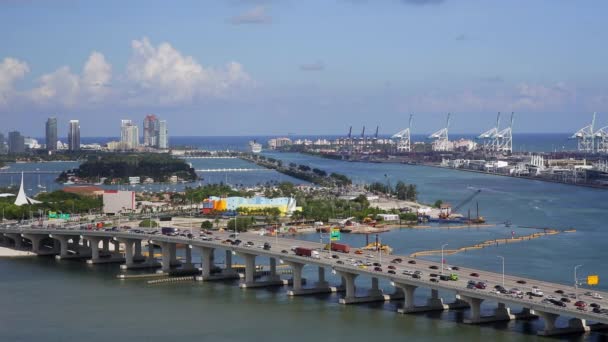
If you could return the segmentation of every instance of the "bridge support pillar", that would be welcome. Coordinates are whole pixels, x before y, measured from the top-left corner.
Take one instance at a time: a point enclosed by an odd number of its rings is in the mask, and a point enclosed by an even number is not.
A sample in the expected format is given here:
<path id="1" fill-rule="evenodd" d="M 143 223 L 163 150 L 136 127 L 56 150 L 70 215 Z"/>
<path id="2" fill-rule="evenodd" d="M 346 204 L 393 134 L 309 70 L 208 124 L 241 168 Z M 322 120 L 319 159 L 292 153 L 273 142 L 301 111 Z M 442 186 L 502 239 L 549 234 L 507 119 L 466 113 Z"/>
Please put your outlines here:
<path id="1" fill-rule="evenodd" d="M 102 239 L 101 237 L 93 236 L 87 236 L 86 239 L 90 242 L 91 254 L 91 259 L 87 260 L 88 265 L 89 264 L 93 264 L 98 263 L 101 261 L 100 255 L 99 244 Z"/>
<path id="2" fill-rule="evenodd" d="M 302 288 L 302 272 L 304 265 L 304 264 L 292 262 L 288 264 L 290 265 L 292 269 L 293 279 L 293 283 L 292 287 L 294 292 L 300 291 Z"/>
<path id="3" fill-rule="evenodd" d="M 371 296 L 361 297 L 356 297 L 356 291 L 355 280 L 359 274 L 350 273 L 341 271 L 339 273 L 342 277 L 345 284 L 345 288 L 346 292 L 344 297 L 339 299 L 339 304 L 348 304 L 365 303 L 385 300 L 384 296 L 377 296 L 369 297 Z"/>
<path id="4" fill-rule="evenodd" d="M 56 240 L 59 241 L 60 245 L 60 250 L 59 255 L 54 256 L 58 259 L 58 260 L 77 257 L 74 255 L 70 255 L 68 251 L 69 249 L 69 241 L 71 238 L 73 242 L 78 242 L 77 237 L 72 236 L 60 235 L 52 235 L 51 237 Z"/>
<path id="5" fill-rule="evenodd" d="M 230 250 L 226 250 L 225 253 L 225 271 L 232 272 L 233 272 L 232 263 L 232 251 Z"/>
<path id="6" fill-rule="evenodd" d="M 108 238 L 103 238 L 102 241 L 102 251 L 105 253 L 109 253 L 109 247 L 110 239 Z"/>
<path id="7" fill-rule="evenodd" d="M 14 249 L 21 249 L 23 248 L 23 244 L 22 237 L 20 234 L 12 233 L 5 233 L 4 235 L 14 241 Z"/>
<path id="8" fill-rule="evenodd" d="M 231 266 L 231 261 L 232 255 L 230 250 L 226 250 L 226 263 L 230 268 L 224 270 L 220 273 L 211 273 L 214 268 L 216 269 L 214 261 L 214 249 L 207 247 L 199 247 L 201 256 L 202 274 L 196 277 L 196 280 L 201 281 L 225 280 L 228 279 L 236 279 L 240 278 L 240 274 L 234 272 Z"/>
<path id="9" fill-rule="evenodd" d="M 254 287 L 255 285 L 255 274 L 256 270 L 255 261 L 256 255 L 250 254 L 244 254 L 242 255 L 245 260 L 245 278 L 244 283 L 241 283 L 240 286 L 241 288 Z"/>
<path id="10" fill-rule="evenodd" d="M 302 288 L 296 291 L 295 287 L 291 290 L 286 292 L 290 296 L 296 296 L 307 295 L 329 293 L 336 292 L 339 290 L 335 287 L 330 287 L 328 282 L 325 279 L 325 267 L 318 267 L 318 281 L 316 282 L 314 287 L 310 288 Z"/>
<path id="11" fill-rule="evenodd" d="M 194 266 L 192 262 L 192 250 L 193 246 L 191 245 L 186 245 L 185 248 L 185 252 L 186 260 L 184 264 L 182 264 L 182 269 L 194 269 Z"/>
<path id="12" fill-rule="evenodd" d="M 536 311 L 536 314 L 542 318 L 545 324 L 544 329 L 538 332 L 538 335 L 547 336 L 554 336 L 566 334 L 581 333 L 587 332 L 591 330 L 590 326 L 587 325 L 586 320 L 583 319 L 573 318 L 568 321 L 568 327 L 558 328 L 556 325 L 556 321 L 559 316 L 556 314 L 546 312 Z"/>
<path id="13" fill-rule="evenodd" d="M 270 272 L 269 279 L 276 280 L 277 280 L 277 278 L 281 279 L 280 278 L 277 274 L 276 262 L 276 258 L 270 257 L 269 260 Z"/>
<path id="14" fill-rule="evenodd" d="M 512 315 L 509 308 L 503 303 L 498 302 L 498 307 L 494 311 L 494 315 L 482 317 L 481 314 L 481 304 L 483 301 L 483 299 L 465 296 L 461 298 L 470 305 L 470 315 L 468 319 L 464 319 L 463 323 L 470 324 L 478 324 L 496 322 L 504 321 L 508 321 L 515 318 L 515 315 Z"/>
<path id="15" fill-rule="evenodd" d="M 21 236 L 31 241 L 32 248 L 32 252 L 36 254 L 41 254 L 42 252 L 41 244 L 42 240 L 46 238 L 48 236 L 43 235 L 33 234 L 21 234 Z"/>
<path id="16" fill-rule="evenodd" d="M 415 291 L 417 288 L 417 286 L 409 284 L 396 283 L 396 286 L 402 290 L 404 297 L 404 304 L 402 308 L 397 311 L 403 314 L 423 312 L 438 311 L 442 311 L 448 308 L 448 306 L 444 304 L 442 298 L 440 298 L 437 290 L 431 289 L 431 297 L 427 299 L 426 305 L 420 306 L 415 306 Z"/>
<path id="17" fill-rule="evenodd" d="M 368 291 L 368 296 L 372 297 L 383 296 L 383 292 L 379 287 L 379 279 L 376 277 L 372 277 L 371 280 L 371 287 Z"/>

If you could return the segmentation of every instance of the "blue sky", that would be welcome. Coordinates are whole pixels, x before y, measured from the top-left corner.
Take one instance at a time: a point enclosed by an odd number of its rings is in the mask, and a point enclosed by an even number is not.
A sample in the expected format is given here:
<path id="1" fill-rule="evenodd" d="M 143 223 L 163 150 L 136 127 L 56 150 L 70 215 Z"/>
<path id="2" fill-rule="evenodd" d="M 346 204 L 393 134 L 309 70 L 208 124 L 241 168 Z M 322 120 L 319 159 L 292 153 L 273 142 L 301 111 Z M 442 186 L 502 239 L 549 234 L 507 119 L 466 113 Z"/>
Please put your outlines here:
<path id="1" fill-rule="evenodd" d="M 394 133 L 405 126 L 410 113 L 414 114 L 414 132 L 427 134 L 443 125 L 446 113 L 453 112 L 452 132 L 477 133 L 492 126 L 497 112 L 516 112 L 515 132 L 570 132 L 586 125 L 594 111 L 598 112 L 598 125 L 608 125 L 608 25 L 604 17 L 608 10 L 607 1 L 537 0 L 533 1 L 417 0 L 318 0 L 132 1 L 6 1 L 0 2 L 0 104 L 1 132 L 17 129 L 28 135 L 43 136 L 45 118 L 57 115 L 64 130 L 69 119 L 80 119 L 83 136 L 118 135 L 120 119 L 126 118 L 141 122 L 146 114 L 153 113 L 168 121 L 171 135 L 327 134 L 345 132 L 349 126 L 380 126 L 381 133 Z"/>

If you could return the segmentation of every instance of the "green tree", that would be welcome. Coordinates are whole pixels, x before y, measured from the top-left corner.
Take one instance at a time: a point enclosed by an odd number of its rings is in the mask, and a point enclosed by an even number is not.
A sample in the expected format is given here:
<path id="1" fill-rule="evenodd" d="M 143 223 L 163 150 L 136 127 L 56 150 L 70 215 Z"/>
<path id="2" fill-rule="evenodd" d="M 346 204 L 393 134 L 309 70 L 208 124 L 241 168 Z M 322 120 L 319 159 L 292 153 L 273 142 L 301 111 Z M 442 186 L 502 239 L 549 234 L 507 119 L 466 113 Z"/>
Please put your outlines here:
<path id="1" fill-rule="evenodd" d="M 438 200 L 434 203 L 434 207 L 436 208 L 440 208 L 443 203 L 443 201 L 442 200 Z"/>
<path id="2" fill-rule="evenodd" d="M 141 221 L 140 222 L 138 226 L 144 228 L 154 228 L 159 226 L 159 224 L 154 220 L 149 219 L 145 219 Z"/>
<path id="3" fill-rule="evenodd" d="M 213 223 L 211 221 L 207 220 L 206 220 L 201 223 L 201 228 L 204 229 L 212 229 L 213 227 Z"/>

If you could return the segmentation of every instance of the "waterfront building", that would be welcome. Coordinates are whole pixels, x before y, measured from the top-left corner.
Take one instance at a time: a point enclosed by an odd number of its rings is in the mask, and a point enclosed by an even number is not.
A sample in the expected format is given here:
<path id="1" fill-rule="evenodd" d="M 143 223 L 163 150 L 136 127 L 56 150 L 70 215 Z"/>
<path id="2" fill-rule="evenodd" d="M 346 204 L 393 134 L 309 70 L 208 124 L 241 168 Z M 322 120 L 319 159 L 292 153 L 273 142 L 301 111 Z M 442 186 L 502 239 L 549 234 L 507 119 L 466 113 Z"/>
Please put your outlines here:
<path id="1" fill-rule="evenodd" d="M 159 136 L 158 137 L 159 129 L 159 120 L 155 115 L 151 114 L 152 115 L 148 115 L 144 118 L 143 127 L 143 145 L 149 147 L 157 147 L 159 144 L 158 140 Z"/>
<path id="2" fill-rule="evenodd" d="M 164 149 L 168 149 L 169 144 L 168 139 L 168 133 L 167 124 L 166 120 L 160 120 L 159 122 L 157 134 L 157 148 Z"/>
<path id="3" fill-rule="evenodd" d="M 137 125 L 133 124 L 132 120 L 121 120 L 121 142 L 125 150 L 126 149 L 136 149 L 139 145 L 139 134 Z"/>
<path id="4" fill-rule="evenodd" d="M 54 117 L 52 117 L 47 119 L 46 126 L 46 136 L 45 134 L 46 142 L 46 149 L 49 151 L 53 151 L 57 150 L 57 139 L 58 141 L 57 132 L 57 119 Z"/>
<path id="5" fill-rule="evenodd" d="M 69 121 L 68 132 L 68 149 L 71 151 L 76 151 L 80 150 L 80 127 L 79 120 L 71 120 Z"/>
<path id="6" fill-rule="evenodd" d="M 210 206 L 217 211 L 234 211 L 238 209 L 243 209 L 253 211 L 275 208 L 279 210 L 282 215 L 290 214 L 297 210 L 296 201 L 294 198 L 287 197 L 273 198 L 269 198 L 257 196 L 249 198 L 239 197 L 233 197 L 223 198 L 212 196 L 204 201 L 202 209 L 205 209 L 205 206 Z"/>
<path id="7" fill-rule="evenodd" d="M 105 190 L 103 194 L 103 214 L 113 214 L 115 215 L 121 213 L 131 212 L 136 209 L 135 192 L 133 191 Z"/>
<path id="8" fill-rule="evenodd" d="M 268 145 L 271 150 L 276 150 L 274 149 L 280 148 L 284 146 L 288 146 L 292 144 L 292 140 L 286 137 L 281 137 L 279 138 L 275 138 L 271 139 L 268 141 Z"/>
<path id="9" fill-rule="evenodd" d="M 8 137 L 9 153 L 21 153 L 25 152 L 25 139 L 21 134 L 19 131 L 11 131 L 13 132 L 9 132 Z"/>

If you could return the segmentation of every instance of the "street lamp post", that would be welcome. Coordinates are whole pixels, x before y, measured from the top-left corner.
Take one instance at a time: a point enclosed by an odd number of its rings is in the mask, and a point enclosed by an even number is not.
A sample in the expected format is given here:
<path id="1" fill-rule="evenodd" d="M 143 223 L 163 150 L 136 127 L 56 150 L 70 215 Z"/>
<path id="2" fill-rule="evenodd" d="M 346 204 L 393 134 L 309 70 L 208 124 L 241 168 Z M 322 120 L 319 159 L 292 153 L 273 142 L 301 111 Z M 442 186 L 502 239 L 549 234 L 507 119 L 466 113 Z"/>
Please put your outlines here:
<path id="1" fill-rule="evenodd" d="M 444 264 L 444 247 L 448 245 L 447 243 L 441 246 L 441 274 L 443 274 Z"/>
<path id="2" fill-rule="evenodd" d="M 502 256 L 496 256 L 502 260 L 502 285 L 504 289 L 505 283 L 505 258 Z"/>
<path id="3" fill-rule="evenodd" d="M 578 268 L 583 266 L 581 263 L 580 265 L 576 265 L 574 268 L 574 282 L 575 292 L 575 296 L 578 300 L 578 285 L 577 270 Z"/>

